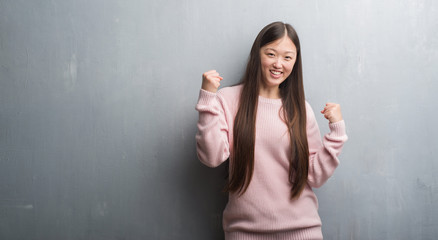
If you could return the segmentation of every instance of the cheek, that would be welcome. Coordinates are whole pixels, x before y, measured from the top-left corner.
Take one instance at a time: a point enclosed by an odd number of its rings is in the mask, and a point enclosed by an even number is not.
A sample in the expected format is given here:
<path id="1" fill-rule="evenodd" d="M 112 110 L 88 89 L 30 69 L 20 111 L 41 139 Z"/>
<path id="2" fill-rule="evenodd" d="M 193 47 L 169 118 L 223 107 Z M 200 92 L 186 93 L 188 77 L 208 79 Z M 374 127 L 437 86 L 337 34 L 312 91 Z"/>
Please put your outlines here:
<path id="1" fill-rule="evenodd" d="M 293 69 L 295 62 L 294 62 L 288 65 L 288 70 L 290 73 Z"/>
<path id="2" fill-rule="evenodd" d="M 270 59 L 266 59 L 262 58 L 261 60 L 261 64 L 264 70 L 264 68 L 269 68 L 271 64 L 269 60 Z"/>
<path id="3" fill-rule="evenodd" d="M 266 75 L 264 74 L 269 74 L 269 70 L 271 66 L 269 63 L 270 62 L 264 61 L 262 61 L 261 64 L 262 68 L 261 66 L 262 74 Z"/>

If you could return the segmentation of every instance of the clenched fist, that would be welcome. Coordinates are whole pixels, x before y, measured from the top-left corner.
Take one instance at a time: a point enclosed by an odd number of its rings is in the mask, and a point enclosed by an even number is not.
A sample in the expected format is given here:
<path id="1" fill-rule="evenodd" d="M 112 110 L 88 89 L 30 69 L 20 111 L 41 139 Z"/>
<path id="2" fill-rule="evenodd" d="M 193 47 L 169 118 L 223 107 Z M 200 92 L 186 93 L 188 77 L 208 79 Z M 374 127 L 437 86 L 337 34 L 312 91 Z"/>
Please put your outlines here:
<path id="1" fill-rule="evenodd" d="M 341 110 L 340 105 L 335 103 L 327 103 L 323 110 L 320 112 L 325 115 L 324 116 L 324 117 L 329 120 L 330 123 L 333 123 L 338 122 L 343 120 Z"/>
<path id="2" fill-rule="evenodd" d="M 211 92 L 216 93 L 218 88 L 220 85 L 220 81 L 223 79 L 216 70 L 211 70 L 204 73 L 203 72 L 202 79 L 202 89 Z"/>

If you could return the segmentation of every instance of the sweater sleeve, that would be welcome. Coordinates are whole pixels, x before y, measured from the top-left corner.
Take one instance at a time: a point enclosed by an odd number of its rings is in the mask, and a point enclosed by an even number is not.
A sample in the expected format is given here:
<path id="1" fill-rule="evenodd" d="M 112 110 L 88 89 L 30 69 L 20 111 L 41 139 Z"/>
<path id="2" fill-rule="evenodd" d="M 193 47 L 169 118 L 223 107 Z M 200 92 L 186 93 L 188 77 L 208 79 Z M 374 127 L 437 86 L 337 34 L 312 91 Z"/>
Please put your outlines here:
<path id="1" fill-rule="evenodd" d="M 219 93 L 213 93 L 201 89 L 199 95 L 198 102 L 195 109 L 199 112 L 199 117 L 197 125 L 198 129 L 196 136 L 197 155 L 200 161 L 204 164 L 210 167 L 217 167 L 227 159 L 230 155 L 228 135 L 228 127 L 225 115 L 225 105 L 223 100 L 219 95 Z"/>
<path id="2" fill-rule="evenodd" d="M 341 152 L 343 145 L 347 140 L 348 138 L 345 131 L 345 124 L 344 120 L 334 123 L 329 123 L 330 133 L 325 135 L 322 141 L 319 128 L 315 118 L 314 112 L 308 103 L 306 103 L 307 107 L 307 131 L 309 150 L 309 160 L 308 183 L 312 188 L 316 188 L 320 187 L 331 177 L 339 163 L 338 157 Z"/>

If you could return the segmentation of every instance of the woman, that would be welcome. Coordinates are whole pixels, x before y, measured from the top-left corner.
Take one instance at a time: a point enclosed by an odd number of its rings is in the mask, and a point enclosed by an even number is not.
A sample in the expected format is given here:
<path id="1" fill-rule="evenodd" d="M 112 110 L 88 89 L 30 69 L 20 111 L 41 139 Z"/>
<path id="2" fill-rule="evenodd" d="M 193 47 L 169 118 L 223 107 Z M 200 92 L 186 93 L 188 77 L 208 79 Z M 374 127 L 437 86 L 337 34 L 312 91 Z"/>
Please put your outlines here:
<path id="1" fill-rule="evenodd" d="M 255 40 L 250 53 L 250 57 L 241 84 L 217 90 L 223 78 L 214 69 L 203 74 L 202 84 L 196 109 L 199 113 L 197 140 L 197 151 L 200 161 L 211 167 L 216 167 L 229 158 L 229 177 L 225 190 L 229 195 L 229 200 L 223 214 L 223 226 L 226 239 L 322 239 L 321 221 L 317 211 L 318 203 L 312 188 L 320 187 L 333 173 L 339 163 L 338 156 L 347 137 L 345 131 L 345 126 L 339 104 L 327 103 L 321 112 L 329 122 L 330 133 L 325 135 L 323 141 L 312 108 L 305 100 L 303 84 L 300 44 L 296 31 L 288 24 L 276 21 L 263 28 Z"/>

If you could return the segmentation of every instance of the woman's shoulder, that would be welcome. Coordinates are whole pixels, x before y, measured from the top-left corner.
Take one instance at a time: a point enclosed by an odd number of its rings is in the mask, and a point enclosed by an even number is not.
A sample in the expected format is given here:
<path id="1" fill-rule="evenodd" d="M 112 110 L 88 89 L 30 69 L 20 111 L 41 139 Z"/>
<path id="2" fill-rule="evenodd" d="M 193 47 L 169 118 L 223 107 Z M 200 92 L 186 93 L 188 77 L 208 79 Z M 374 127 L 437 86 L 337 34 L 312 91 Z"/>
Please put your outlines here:
<path id="1" fill-rule="evenodd" d="M 307 111 L 309 109 L 312 110 L 312 108 L 310 104 L 307 100 L 305 100 L 305 105 Z"/>
<path id="2" fill-rule="evenodd" d="M 243 85 L 241 84 L 238 85 L 230 86 L 222 88 L 218 91 L 218 96 L 222 98 L 228 102 L 229 101 L 235 101 L 239 100 L 240 95 L 242 90 Z"/>
<path id="3" fill-rule="evenodd" d="M 311 120 L 315 118 L 315 114 L 313 109 L 310 104 L 306 99 L 305 102 L 306 112 L 307 120 Z"/>

